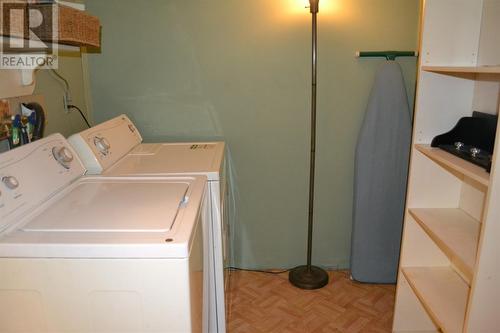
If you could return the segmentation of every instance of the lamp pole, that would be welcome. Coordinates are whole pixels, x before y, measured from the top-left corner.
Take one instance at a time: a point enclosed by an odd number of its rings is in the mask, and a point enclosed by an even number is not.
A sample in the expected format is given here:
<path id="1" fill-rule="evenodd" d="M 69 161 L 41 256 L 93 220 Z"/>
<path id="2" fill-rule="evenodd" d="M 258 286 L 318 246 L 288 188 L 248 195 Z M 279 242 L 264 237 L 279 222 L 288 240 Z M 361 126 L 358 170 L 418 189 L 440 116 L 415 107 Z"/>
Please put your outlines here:
<path id="1" fill-rule="evenodd" d="M 328 282 L 328 276 L 327 272 L 320 268 L 312 265 L 312 245 L 314 213 L 315 173 L 316 136 L 317 80 L 317 15 L 319 11 L 319 0 L 309 0 L 310 6 L 310 12 L 312 15 L 312 80 L 311 103 L 311 132 L 310 155 L 309 197 L 308 224 L 307 255 L 307 265 L 303 266 L 299 266 L 291 270 L 289 274 L 289 281 L 295 286 L 302 289 L 318 289 L 324 287 Z"/>

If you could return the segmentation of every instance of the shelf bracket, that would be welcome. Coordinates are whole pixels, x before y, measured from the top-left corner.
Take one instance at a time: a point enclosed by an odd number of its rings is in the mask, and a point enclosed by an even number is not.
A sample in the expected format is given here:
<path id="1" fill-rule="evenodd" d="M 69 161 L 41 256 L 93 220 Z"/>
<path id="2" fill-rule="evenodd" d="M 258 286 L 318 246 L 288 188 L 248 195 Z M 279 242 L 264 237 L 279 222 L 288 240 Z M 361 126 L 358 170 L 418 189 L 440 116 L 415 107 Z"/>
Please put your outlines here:
<path id="1" fill-rule="evenodd" d="M 21 82 L 20 82 L 22 86 L 29 86 L 33 84 L 35 80 L 35 71 L 41 68 L 49 57 L 57 57 L 57 56 L 49 54 L 45 54 L 43 57 L 44 58 L 44 62 L 42 65 L 33 67 L 34 68 L 19 69 L 20 72 Z M 38 57 L 41 57 L 39 54 Z"/>
<path id="2" fill-rule="evenodd" d="M 29 86 L 33 84 L 34 82 L 34 73 L 36 69 L 22 69 L 20 70 L 21 78 L 21 84 L 24 86 Z"/>

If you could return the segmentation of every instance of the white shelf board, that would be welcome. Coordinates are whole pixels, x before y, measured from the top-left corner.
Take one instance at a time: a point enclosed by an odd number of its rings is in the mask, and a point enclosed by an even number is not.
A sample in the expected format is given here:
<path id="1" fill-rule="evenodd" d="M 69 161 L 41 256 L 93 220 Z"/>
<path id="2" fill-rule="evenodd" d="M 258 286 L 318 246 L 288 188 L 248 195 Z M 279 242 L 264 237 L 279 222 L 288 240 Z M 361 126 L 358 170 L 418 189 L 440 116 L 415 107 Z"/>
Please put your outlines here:
<path id="1" fill-rule="evenodd" d="M 469 289 L 468 285 L 449 267 L 405 267 L 402 271 L 411 288 L 437 326 L 445 333 L 454 333 L 463 332 Z"/>
<path id="2" fill-rule="evenodd" d="M 495 66 L 422 66 L 422 70 L 430 72 L 443 73 L 453 73 L 476 74 L 500 74 L 500 65 Z"/>
<path id="3" fill-rule="evenodd" d="M 38 48 L 42 48 L 51 47 L 57 49 L 61 51 L 72 52 L 80 52 L 80 47 L 76 46 L 60 44 L 56 44 L 38 41 L 30 40 L 32 47 Z M 22 46 L 26 40 L 21 38 L 16 37 L 0 36 L 0 45 L 6 45 L 10 43 L 10 45 L 14 45 L 18 47 Z"/>
<path id="4" fill-rule="evenodd" d="M 424 208 L 410 208 L 409 212 L 421 227 L 459 270 L 470 285 L 473 276 L 480 230 L 480 223 L 476 220 L 460 209 L 447 208 L 443 209 L 437 208 L 428 209 Z"/>
<path id="5" fill-rule="evenodd" d="M 414 147 L 420 152 L 446 169 L 462 179 L 465 177 L 475 181 L 486 188 L 489 186 L 490 174 L 484 169 L 460 158 L 452 154 L 438 148 L 434 148 L 429 145 L 417 144 Z"/>

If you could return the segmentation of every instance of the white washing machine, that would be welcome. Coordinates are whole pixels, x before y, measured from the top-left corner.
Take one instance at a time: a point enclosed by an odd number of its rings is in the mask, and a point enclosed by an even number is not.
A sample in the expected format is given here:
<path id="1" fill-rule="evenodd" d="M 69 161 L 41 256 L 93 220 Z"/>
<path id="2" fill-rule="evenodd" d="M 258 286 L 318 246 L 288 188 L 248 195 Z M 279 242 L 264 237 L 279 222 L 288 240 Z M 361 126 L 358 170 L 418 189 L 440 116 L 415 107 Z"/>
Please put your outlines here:
<path id="1" fill-rule="evenodd" d="M 208 180 L 207 188 L 211 220 L 208 226 L 209 237 L 206 241 L 209 264 L 208 268 L 210 277 L 208 326 L 210 333 L 224 333 L 226 329 L 226 301 L 229 277 L 228 234 L 226 197 L 228 193 L 225 172 L 224 152 L 225 146 L 223 142 L 185 143 L 163 143 L 143 144 L 141 135 L 135 126 L 127 116 L 122 115 L 72 136 L 68 140 L 79 155 L 90 174 L 106 176 L 151 176 L 155 177 L 169 175 L 205 175 Z"/>
<path id="2" fill-rule="evenodd" d="M 117 178 L 82 177 L 86 170 L 66 140 L 59 134 L 44 139 L 0 155 L 0 333 L 29 332 L 33 333 L 74 332 L 114 333 L 129 332 L 166 332 L 177 333 L 206 331 L 202 321 L 204 291 L 203 237 L 203 220 L 209 218 L 205 194 L 206 180 L 205 176 L 144 178 L 136 177 Z"/>

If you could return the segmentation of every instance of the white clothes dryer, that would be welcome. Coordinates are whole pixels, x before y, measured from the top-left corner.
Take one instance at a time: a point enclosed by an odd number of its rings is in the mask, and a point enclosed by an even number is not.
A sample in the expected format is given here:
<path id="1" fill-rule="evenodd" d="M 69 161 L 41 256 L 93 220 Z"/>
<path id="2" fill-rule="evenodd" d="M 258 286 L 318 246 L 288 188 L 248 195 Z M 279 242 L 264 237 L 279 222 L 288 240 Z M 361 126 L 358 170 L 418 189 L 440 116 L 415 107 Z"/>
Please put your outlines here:
<path id="1" fill-rule="evenodd" d="M 82 177 L 86 170 L 69 144 L 61 135 L 57 134 L 0 155 L 0 310 L 0 332 L 145 332 L 206 332 L 207 328 L 203 326 L 203 299 L 207 290 L 204 286 L 203 239 L 203 220 L 209 218 L 205 193 L 206 180 L 205 176 L 148 178 L 134 177 L 120 178 Z"/>
<path id="2" fill-rule="evenodd" d="M 183 143 L 160 143 L 144 144 L 137 128 L 126 115 L 121 115 L 70 137 L 68 140 L 80 156 L 89 174 L 115 177 L 120 176 L 146 176 L 159 177 L 169 175 L 205 175 L 208 180 L 207 190 L 211 220 L 207 227 L 209 236 L 206 241 L 209 265 L 208 272 L 210 276 L 208 325 L 210 333 L 224 333 L 226 329 L 226 300 L 229 281 L 229 259 L 228 238 L 229 230 L 227 220 L 227 187 L 224 154 L 225 146 L 223 142 Z"/>

